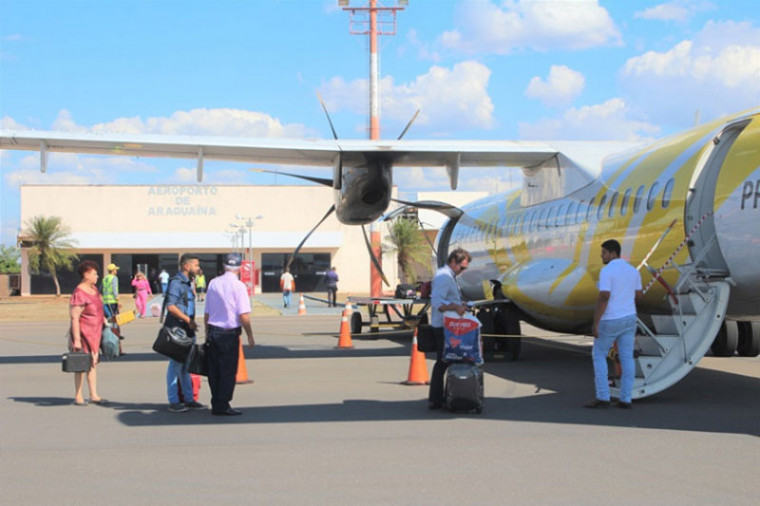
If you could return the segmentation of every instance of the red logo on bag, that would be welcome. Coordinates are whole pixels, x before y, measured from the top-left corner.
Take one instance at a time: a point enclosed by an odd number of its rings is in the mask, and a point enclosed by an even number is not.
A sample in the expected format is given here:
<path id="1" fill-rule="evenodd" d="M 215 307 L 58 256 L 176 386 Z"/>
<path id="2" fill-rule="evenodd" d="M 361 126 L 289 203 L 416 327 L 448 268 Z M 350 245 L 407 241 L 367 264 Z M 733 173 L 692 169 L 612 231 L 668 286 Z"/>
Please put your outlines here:
<path id="1" fill-rule="evenodd" d="M 464 335 L 477 329 L 479 325 L 477 321 L 474 321 L 470 319 L 459 319 L 444 317 L 444 326 L 453 333 L 458 336 Z"/>

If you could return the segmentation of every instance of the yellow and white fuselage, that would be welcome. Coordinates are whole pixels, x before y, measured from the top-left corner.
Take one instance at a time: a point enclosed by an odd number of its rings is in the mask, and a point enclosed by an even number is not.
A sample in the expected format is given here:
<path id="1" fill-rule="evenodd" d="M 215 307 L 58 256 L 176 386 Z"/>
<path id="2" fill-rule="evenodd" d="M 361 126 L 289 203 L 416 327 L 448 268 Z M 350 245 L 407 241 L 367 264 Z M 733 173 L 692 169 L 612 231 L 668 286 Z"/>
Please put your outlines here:
<path id="1" fill-rule="evenodd" d="M 486 298 L 489 279 L 502 281 L 504 294 L 535 324 L 554 331 L 589 333 L 598 292 L 596 286 L 601 267 L 600 244 L 607 239 L 617 239 L 622 244 L 622 256 L 637 267 L 662 237 L 646 263 L 656 270 L 672 258 L 672 263 L 679 266 L 697 261 L 703 275 L 730 278 L 732 285 L 727 315 L 736 319 L 754 319 L 760 315 L 760 149 L 760 109 L 703 125 L 653 144 L 606 157 L 599 173 L 584 185 L 572 173 L 578 169 L 560 160 L 537 171 L 526 170 L 523 189 L 477 201 L 463 208 L 465 214 L 451 227 L 448 248 L 462 246 L 474 255 L 469 269 L 459 277 L 464 294 L 471 299 Z M 673 267 L 662 271 L 663 283 L 653 283 L 641 308 L 649 312 L 670 312 L 667 299 L 669 287 L 675 286 L 681 273 Z M 641 269 L 643 285 L 648 285 L 654 276 L 646 269 Z"/>

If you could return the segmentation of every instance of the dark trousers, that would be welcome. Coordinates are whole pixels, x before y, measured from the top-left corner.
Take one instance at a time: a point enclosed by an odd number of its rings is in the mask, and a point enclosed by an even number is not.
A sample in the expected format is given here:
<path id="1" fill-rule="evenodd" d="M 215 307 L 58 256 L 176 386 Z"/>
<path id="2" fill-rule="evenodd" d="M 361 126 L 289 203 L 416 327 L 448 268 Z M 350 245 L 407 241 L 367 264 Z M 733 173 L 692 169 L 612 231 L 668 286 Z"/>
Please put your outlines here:
<path id="1" fill-rule="evenodd" d="M 230 329 L 224 329 L 210 325 L 207 340 L 209 344 L 208 349 L 208 380 L 211 393 L 212 411 L 225 411 L 231 407 L 230 402 L 233 398 L 239 355 L 239 344 L 240 328 Z"/>
<path id="2" fill-rule="evenodd" d="M 327 288 L 328 306 L 335 307 L 336 307 L 336 305 L 337 287 L 332 287 L 328 286 Z"/>
<path id="3" fill-rule="evenodd" d="M 429 396 L 429 402 L 438 405 L 442 404 L 444 399 L 444 378 L 446 370 L 450 364 L 443 361 L 444 343 L 444 333 L 442 327 L 433 327 L 433 331 L 436 343 L 436 361 L 433 368 L 430 381 Z"/>

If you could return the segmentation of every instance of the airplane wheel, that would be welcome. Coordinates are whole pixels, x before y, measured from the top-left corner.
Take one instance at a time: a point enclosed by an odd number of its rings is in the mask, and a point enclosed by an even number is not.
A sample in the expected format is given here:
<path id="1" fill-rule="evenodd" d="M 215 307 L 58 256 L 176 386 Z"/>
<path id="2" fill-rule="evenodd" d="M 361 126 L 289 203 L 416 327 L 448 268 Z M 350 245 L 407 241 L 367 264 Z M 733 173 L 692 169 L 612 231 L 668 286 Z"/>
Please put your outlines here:
<path id="1" fill-rule="evenodd" d="M 712 352 L 714 356 L 723 357 L 733 356 L 737 348 L 739 332 L 737 322 L 730 320 L 724 320 L 716 337 L 711 347 Z"/>
<path id="2" fill-rule="evenodd" d="M 362 318 L 360 312 L 353 312 L 351 316 L 350 325 L 350 329 L 352 334 L 360 334 L 362 331 Z"/>
<path id="3" fill-rule="evenodd" d="M 760 355 L 760 322 L 754 321 L 743 321 L 738 323 L 738 340 L 737 351 L 740 356 L 747 357 L 755 357 Z"/>

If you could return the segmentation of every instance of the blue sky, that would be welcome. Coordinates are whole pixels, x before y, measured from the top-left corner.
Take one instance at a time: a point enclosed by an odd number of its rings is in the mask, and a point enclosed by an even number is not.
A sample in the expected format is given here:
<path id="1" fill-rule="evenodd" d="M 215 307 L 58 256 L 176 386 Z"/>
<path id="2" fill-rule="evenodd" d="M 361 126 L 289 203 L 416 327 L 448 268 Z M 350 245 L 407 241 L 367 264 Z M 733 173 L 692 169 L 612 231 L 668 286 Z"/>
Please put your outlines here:
<path id="1" fill-rule="evenodd" d="M 648 140 L 691 127 L 698 109 L 702 121 L 760 105 L 760 4 L 753 0 L 590 1 L 412 0 L 398 16 L 397 35 L 380 37 L 382 137 L 396 138 L 418 107 L 421 115 L 406 137 L 410 139 L 581 139 Z M 337 0 L 261 0 L 257 1 L 137 0 L 80 1 L 0 0 L 0 127 L 14 129 L 312 138 L 332 137 L 315 92 L 324 96 L 339 135 L 344 138 L 367 138 L 368 43 L 365 36 L 349 35 L 349 15 L 337 6 Z M 12 244 L 19 227 L 18 183 L 167 184 L 194 183 L 194 161 L 51 155 L 47 174 L 39 174 L 39 154 L 4 151 L 0 152 L 1 182 L 2 244 Z M 205 162 L 205 184 L 272 184 L 272 176 L 252 174 L 245 164 Z M 441 169 L 397 171 L 394 181 L 402 191 L 444 190 L 447 180 Z M 507 189 L 509 178 L 506 170 L 463 170 L 461 190 Z M 353 6 L 366 5 L 365 0 L 350 0 Z M 293 183 L 280 176 L 278 183 Z"/>

